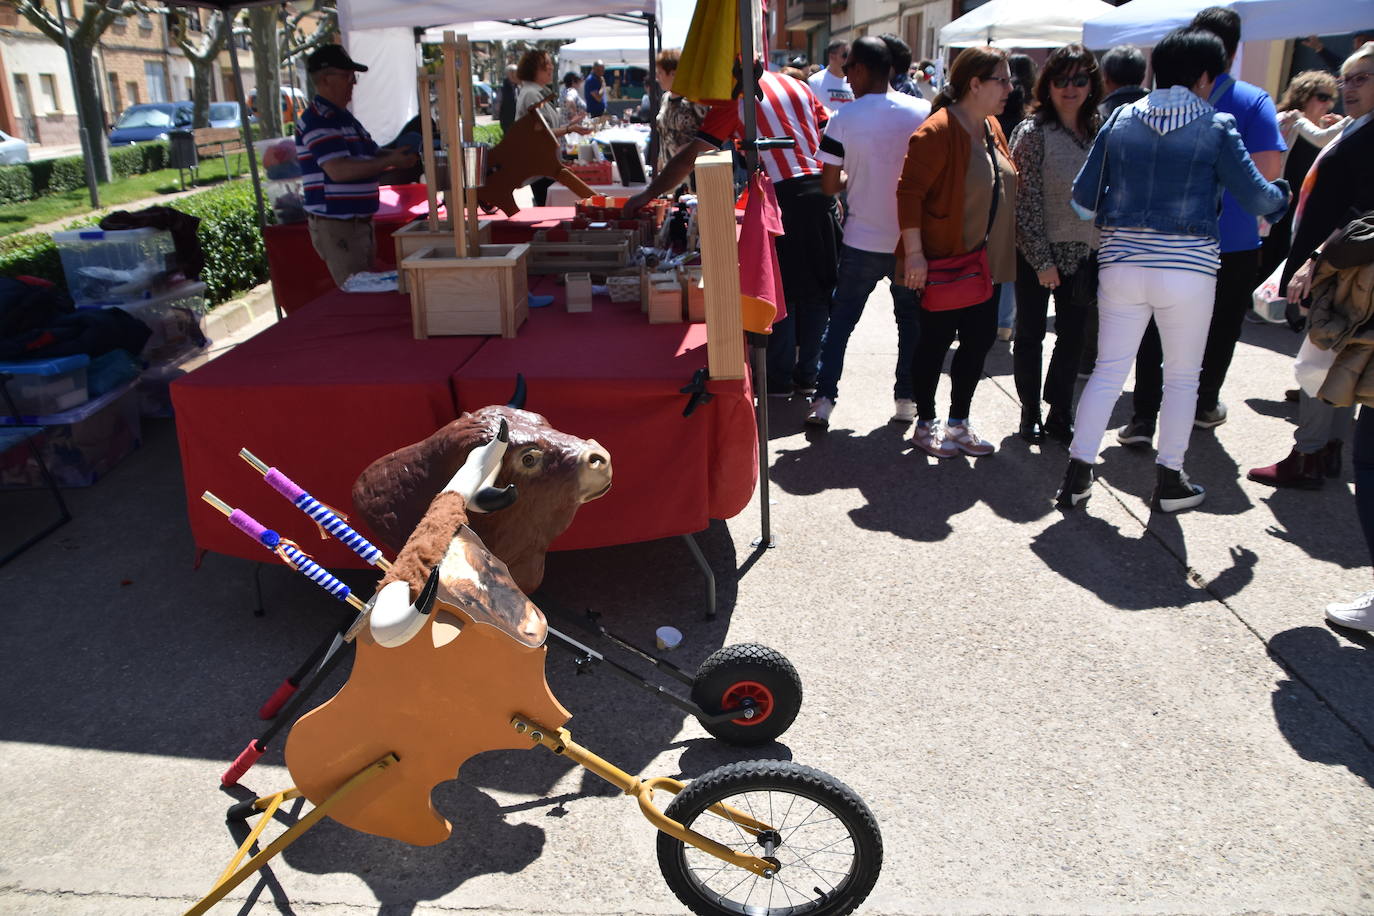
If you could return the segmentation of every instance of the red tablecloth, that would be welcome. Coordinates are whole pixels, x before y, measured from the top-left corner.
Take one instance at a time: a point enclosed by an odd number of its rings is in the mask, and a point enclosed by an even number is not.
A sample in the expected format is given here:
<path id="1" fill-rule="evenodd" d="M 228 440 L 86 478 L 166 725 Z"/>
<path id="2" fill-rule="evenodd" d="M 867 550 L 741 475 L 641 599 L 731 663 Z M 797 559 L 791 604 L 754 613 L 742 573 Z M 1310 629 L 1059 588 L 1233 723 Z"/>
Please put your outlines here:
<path id="1" fill-rule="evenodd" d="M 289 314 L 334 289 L 335 285 L 323 261 L 314 250 L 306 221 L 265 227 L 263 236 L 275 300 L 285 314 Z M 397 229 L 416 218 L 428 214 L 427 188 L 423 184 L 400 185 L 380 188 L 379 209 L 373 220 L 378 266 L 395 267 L 394 246 L 390 237 Z"/>
<path id="2" fill-rule="evenodd" d="M 614 485 L 607 495 L 580 508 L 572 527 L 555 541 L 552 549 L 576 549 L 634 542 L 699 531 L 713 518 L 732 518 L 749 503 L 757 477 L 757 442 L 751 390 L 747 380 L 712 381 L 707 389 L 716 396 L 683 418 L 688 396 L 679 392 L 707 362 L 705 324 L 648 324 L 637 303 L 615 304 L 598 295 L 592 313 L 570 314 L 564 311 L 562 289 L 546 280 L 531 291 L 555 295 L 555 304 L 533 312 L 515 339 L 492 338 L 453 375 L 454 391 L 463 410 L 506 400 L 517 372 L 526 375 L 529 409 L 542 414 L 559 430 L 597 440 L 611 452 Z"/>
<path id="3" fill-rule="evenodd" d="M 198 547 L 255 560 L 267 556 L 200 498 L 206 489 L 298 542 L 327 567 L 359 567 L 362 561 L 336 541 L 320 541 L 308 519 L 260 480 L 258 473 L 236 455 L 244 447 L 295 480 L 318 499 L 351 515 L 351 487 L 358 474 L 378 456 L 421 439 L 457 416 L 449 377 L 483 345 L 482 337 L 412 339 L 408 297 L 391 294 L 347 294 L 335 291 L 171 385 L 192 531 Z"/>
<path id="4" fill-rule="evenodd" d="M 706 362 L 704 325 L 649 325 L 635 305 L 617 305 L 597 296 L 593 313 L 568 315 L 562 308 L 561 289 L 546 280 L 531 291 L 556 294 L 557 304 L 533 311 L 516 338 L 456 337 L 415 341 L 410 337 L 409 297 L 395 294 L 356 295 L 333 291 L 269 330 L 172 384 L 192 532 L 198 548 L 258 560 L 266 555 L 199 498 L 207 489 L 300 543 L 326 567 L 360 568 L 361 560 L 334 541 L 319 541 L 307 519 L 268 487 L 236 454 L 242 446 L 281 470 L 322 501 L 351 514 L 351 486 L 358 473 L 378 456 L 425 437 L 464 410 L 507 401 L 518 371 L 529 381 L 528 408 L 543 414 L 561 430 L 598 440 L 611 451 L 615 478 L 610 494 L 581 508 L 572 527 L 554 543 L 556 550 L 609 545 L 695 532 L 715 518 L 732 518 L 748 504 L 757 478 L 757 443 L 748 380 L 711 382 L 714 399 L 683 419 L 687 396 L 678 392 Z"/>

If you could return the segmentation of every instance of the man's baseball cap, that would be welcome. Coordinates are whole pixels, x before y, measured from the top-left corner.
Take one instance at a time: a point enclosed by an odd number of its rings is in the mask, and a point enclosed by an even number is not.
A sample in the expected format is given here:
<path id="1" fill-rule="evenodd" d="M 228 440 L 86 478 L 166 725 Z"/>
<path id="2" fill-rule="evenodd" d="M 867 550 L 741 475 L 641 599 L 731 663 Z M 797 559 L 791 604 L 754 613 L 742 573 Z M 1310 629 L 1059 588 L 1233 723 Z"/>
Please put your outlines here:
<path id="1" fill-rule="evenodd" d="M 359 72 L 367 72 L 369 68 L 352 60 L 344 48 L 337 44 L 327 44 L 310 54 L 307 60 L 307 72 L 314 73 L 329 68 Z"/>

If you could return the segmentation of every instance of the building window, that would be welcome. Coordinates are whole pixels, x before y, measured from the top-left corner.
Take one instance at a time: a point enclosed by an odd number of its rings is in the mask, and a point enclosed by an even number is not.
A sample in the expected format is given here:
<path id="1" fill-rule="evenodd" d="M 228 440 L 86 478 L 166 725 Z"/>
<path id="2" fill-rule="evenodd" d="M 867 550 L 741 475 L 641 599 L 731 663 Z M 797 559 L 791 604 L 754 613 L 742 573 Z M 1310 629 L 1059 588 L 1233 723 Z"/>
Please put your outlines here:
<path id="1" fill-rule="evenodd" d="M 194 99 L 194 79 L 190 77 L 185 78 L 186 90 L 185 98 L 190 99 Z"/>
<path id="2" fill-rule="evenodd" d="M 135 81 L 129 81 L 126 83 L 127 97 L 130 105 L 140 104 L 141 100 L 140 97 L 139 84 Z"/>
<path id="3" fill-rule="evenodd" d="M 107 101 L 110 113 L 112 117 L 116 117 L 121 113 L 122 108 L 118 78 L 117 74 L 107 74 L 108 90 L 108 96 Z"/>
<path id="4" fill-rule="evenodd" d="M 61 106 L 54 74 L 39 74 L 40 90 L 45 108 L 45 113 L 56 113 L 61 111 Z"/>
<path id="5" fill-rule="evenodd" d="M 158 103 L 171 101 L 166 97 L 167 86 L 165 78 L 165 67 L 161 61 L 144 61 L 145 79 L 147 85 L 149 102 Z"/>
<path id="6" fill-rule="evenodd" d="M 153 29 L 153 25 L 151 17 L 145 14 L 140 14 L 138 23 L 140 31 L 150 31 Z"/>

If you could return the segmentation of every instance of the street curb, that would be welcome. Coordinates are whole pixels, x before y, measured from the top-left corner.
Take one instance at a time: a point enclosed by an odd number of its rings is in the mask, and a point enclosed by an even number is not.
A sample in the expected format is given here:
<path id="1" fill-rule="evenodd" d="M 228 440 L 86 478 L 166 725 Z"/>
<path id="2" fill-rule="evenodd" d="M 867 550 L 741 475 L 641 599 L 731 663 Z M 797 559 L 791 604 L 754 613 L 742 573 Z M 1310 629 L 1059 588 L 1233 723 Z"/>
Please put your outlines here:
<path id="1" fill-rule="evenodd" d="M 267 315 L 274 312 L 274 299 L 270 283 L 263 283 L 239 298 L 217 306 L 206 315 L 203 321 L 203 333 L 212 341 L 220 341 L 228 338 Z"/>

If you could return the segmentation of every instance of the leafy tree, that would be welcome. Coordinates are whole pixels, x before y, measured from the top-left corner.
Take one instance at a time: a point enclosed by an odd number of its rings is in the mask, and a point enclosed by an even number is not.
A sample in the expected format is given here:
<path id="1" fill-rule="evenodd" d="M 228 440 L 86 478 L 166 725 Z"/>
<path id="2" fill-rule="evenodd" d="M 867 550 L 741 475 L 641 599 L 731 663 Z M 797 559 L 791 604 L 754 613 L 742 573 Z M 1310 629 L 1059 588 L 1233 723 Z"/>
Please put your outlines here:
<path id="1" fill-rule="evenodd" d="M 189 60 L 193 73 L 193 126 L 198 127 L 209 126 L 208 110 L 212 91 L 214 63 L 226 46 L 232 27 L 232 17 L 218 10 L 212 13 L 202 32 L 193 39 L 191 31 L 185 27 L 184 17 L 197 15 L 196 11 L 180 12 L 173 10 L 169 13 L 169 30 L 177 45 Z"/>

